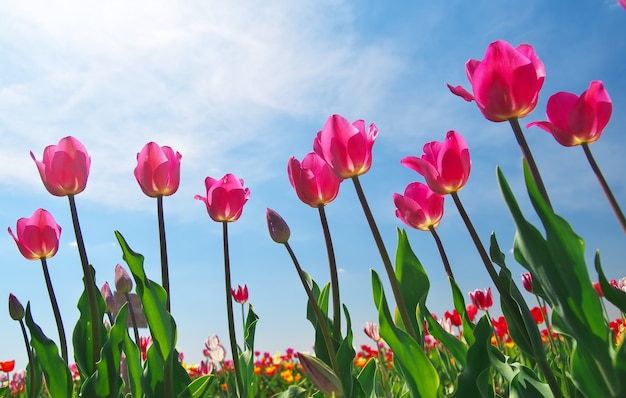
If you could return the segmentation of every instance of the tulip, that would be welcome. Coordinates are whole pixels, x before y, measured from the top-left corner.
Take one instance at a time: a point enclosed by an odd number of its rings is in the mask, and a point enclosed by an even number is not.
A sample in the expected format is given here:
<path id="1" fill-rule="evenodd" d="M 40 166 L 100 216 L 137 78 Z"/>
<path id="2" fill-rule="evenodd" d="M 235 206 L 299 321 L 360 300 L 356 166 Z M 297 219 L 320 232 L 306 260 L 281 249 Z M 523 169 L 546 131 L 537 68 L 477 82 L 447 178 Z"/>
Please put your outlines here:
<path id="1" fill-rule="evenodd" d="M 105 309 L 105 313 L 113 313 L 115 312 L 116 304 L 115 297 L 112 292 L 108 283 L 109 282 L 105 282 L 101 288 L 100 291 L 103 298 L 105 302 L 106 307 Z"/>
<path id="2" fill-rule="evenodd" d="M 131 293 L 133 286 L 133 282 L 128 273 L 120 264 L 117 264 L 115 268 L 115 276 L 114 278 L 116 290 L 118 293 L 122 294 Z"/>
<path id="3" fill-rule="evenodd" d="M 537 324 L 540 324 L 544 322 L 545 315 L 546 313 L 545 308 L 541 308 L 536 306 L 530 309 L 530 311 L 532 316 Z"/>
<path id="4" fill-rule="evenodd" d="M 487 288 L 487 289 L 483 291 L 479 289 L 469 293 L 470 298 L 473 304 L 480 310 L 488 311 L 493 305 L 493 298 L 491 288 Z"/>
<path id="5" fill-rule="evenodd" d="M 379 325 L 375 323 L 366 322 L 365 326 L 364 327 L 364 333 L 371 339 L 375 342 L 379 342 L 381 339 L 379 332 Z"/>
<path id="6" fill-rule="evenodd" d="M 21 303 L 17 298 L 17 297 L 10 293 L 9 295 L 8 304 L 10 317 L 14 320 L 19 321 L 23 319 L 25 314 L 23 305 Z"/>
<path id="7" fill-rule="evenodd" d="M 232 295 L 235 301 L 240 304 L 245 304 L 248 300 L 248 290 L 246 285 L 244 283 L 243 287 L 239 285 L 238 285 L 236 289 L 232 289 Z"/>
<path id="8" fill-rule="evenodd" d="M 341 115 L 332 115 L 327 120 L 322 130 L 318 132 L 314 144 L 314 151 L 328 163 L 334 173 L 342 179 L 350 178 L 364 174 L 370 169 L 372 160 L 372 148 L 378 133 L 377 127 L 372 122 L 366 132 L 365 123 L 362 119 L 351 123 Z"/>
<path id="9" fill-rule="evenodd" d="M 61 231 L 61 227 L 56 223 L 52 215 L 47 211 L 43 209 L 37 209 L 30 218 L 20 218 L 17 222 L 15 235 L 9 226 L 8 231 L 15 241 L 21 254 L 27 259 L 32 260 L 36 260 L 44 258 L 50 258 L 55 255 L 58 249 Z"/>
<path id="10" fill-rule="evenodd" d="M 414 182 L 407 185 L 403 195 L 396 193 L 393 196 L 393 200 L 396 207 L 396 216 L 402 221 L 409 226 L 420 230 L 427 231 L 438 226 L 443 215 L 444 205 L 444 196 L 435 193 L 425 184 L 418 182 Z"/>
<path id="11" fill-rule="evenodd" d="M 429 187 L 432 191 L 440 195 L 444 195 L 461 190 L 469 178 L 471 163 L 469 152 L 466 142 L 462 135 L 454 131 L 448 131 L 445 140 L 442 142 L 433 141 L 424 145 L 423 149 L 424 153 L 420 158 L 411 156 L 406 157 L 401 160 L 402 164 L 424 176 Z"/>
<path id="12" fill-rule="evenodd" d="M 618 4 L 622 6 L 625 10 L 626 8 L 626 0 L 618 0 Z"/>
<path id="13" fill-rule="evenodd" d="M 444 318 L 449 320 L 452 325 L 458 327 L 462 326 L 462 321 L 460 315 L 455 308 L 454 308 L 452 312 L 446 311 L 444 315 Z"/>
<path id="14" fill-rule="evenodd" d="M 599 139 L 602 132 L 608 123 L 612 112 L 612 103 L 601 81 L 592 81 L 588 89 L 579 96 L 575 94 L 566 92 L 559 92 L 551 96 L 548 101 L 546 110 L 548 121 L 535 122 L 529 123 L 526 127 L 537 126 L 553 135 L 557 142 L 564 146 L 575 146 L 584 143 L 592 143 Z"/>
<path id="15" fill-rule="evenodd" d="M 172 195 L 178 190 L 180 178 L 180 169 L 181 155 L 168 146 L 161 147 L 153 141 L 144 146 L 140 153 L 137 154 L 137 165 L 134 170 L 134 174 L 143 192 L 149 197 L 166 196 Z"/>
<path id="16" fill-rule="evenodd" d="M 290 230 L 288 225 L 282 217 L 278 213 L 273 210 L 268 208 L 266 211 L 266 217 L 269 233 L 272 239 L 277 243 L 287 243 L 290 237 Z"/>
<path id="17" fill-rule="evenodd" d="M 324 206 L 333 201 L 338 195 L 340 184 L 343 180 L 336 175 L 325 161 L 316 152 L 311 152 L 304 157 L 301 163 L 294 157 L 289 158 L 288 169 L 289 180 L 299 199 L 306 204 L 312 207 Z"/>
<path id="18" fill-rule="evenodd" d="M 232 174 L 226 174 L 222 179 L 218 180 L 208 177 L 205 178 L 206 197 L 195 195 L 194 199 L 203 201 L 207 208 L 210 218 L 217 222 L 234 222 L 240 218 L 243 208 L 250 195 L 249 189 L 242 187 L 244 183 L 242 179 L 238 179 Z"/>
<path id="19" fill-rule="evenodd" d="M 316 357 L 301 353 L 297 353 L 296 355 L 306 374 L 313 384 L 324 394 L 335 396 L 343 396 L 343 389 L 341 381 L 337 376 L 326 364 Z"/>
<path id="20" fill-rule="evenodd" d="M 62 196 L 78 194 L 84 190 L 86 185 L 91 163 L 90 158 L 83 144 L 74 137 L 69 136 L 61 139 L 57 145 L 51 145 L 45 148 L 42 161 L 37 161 L 33 153 L 30 153 L 38 168 L 42 180 L 47 190 L 54 196 Z"/>
<path id="21" fill-rule="evenodd" d="M 448 87 L 452 93 L 463 98 L 468 102 L 474 100 L 482 113 L 489 121 L 500 122 L 523 117 L 533 111 L 537 104 L 539 93 L 545 78 L 545 69 L 543 64 L 536 55 L 533 47 L 525 43 L 516 48 L 504 41 L 499 40 L 488 45 L 483 61 L 471 59 L 466 64 L 466 74 L 472 87 L 473 95 L 461 86 L 452 87 L 448 83 Z"/>
<path id="22" fill-rule="evenodd" d="M 12 360 L 8 361 L 0 361 L 0 371 L 8 373 L 9 372 L 13 371 L 15 366 L 15 360 Z"/>
<path id="23" fill-rule="evenodd" d="M 466 313 L 469 319 L 469 320 L 473 322 L 476 315 L 478 311 L 478 308 L 473 303 L 469 303 L 466 307 Z"/>
<path id="24" fill-rule="evenodd" d="M 208 338 L 205 342 L 205 350 L 203 350 L 205 356 L 210 358 L 220 363 L 224 361 L 226 353 L 226 351 L 224 347 L 221 343 L 219 338 L 216 334 Z"/>
<path id="25" fill-rule="evenodd" d="M 524 273 L 520 276 L 522 277 L 522 282 L 523 286 L 529 293 L 533 293 L 533 284 L 532 275 L 529 273 Z"/>

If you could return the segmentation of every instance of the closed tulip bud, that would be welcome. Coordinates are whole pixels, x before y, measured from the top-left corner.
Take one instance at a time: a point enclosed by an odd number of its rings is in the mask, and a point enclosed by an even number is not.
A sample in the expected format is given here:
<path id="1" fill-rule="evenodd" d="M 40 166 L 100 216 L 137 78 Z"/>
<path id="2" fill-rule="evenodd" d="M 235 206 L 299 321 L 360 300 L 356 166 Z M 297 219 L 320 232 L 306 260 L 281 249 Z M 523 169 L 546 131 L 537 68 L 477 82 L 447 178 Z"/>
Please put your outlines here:
<path id="1" fill-rule="evenodd" d="M 168 146 L 160 146 L 153 142 L 149 142 L 137 155 L 137 165 L 134 171 L 134 175 L 142 190 L 148 197 L 156 197 L 160 195 L 167 196 L 174 194 L 178 190 L 180 178 L 180 165 L 182 156 L 177 152 Z"/>
<path id="2" fill-rule="evenodd" d="M 52 195 L 59 196 L 73 195 L 82 192 L 85 188 L 90 169 L 90 158 L 83 144 L 74 137 L 69 136 L 61 139 L 57 145 L 51 145 L 45 148 L 42 161 L 37 161 L 31 151 L 31 157 L 35 162 L 39 171 L 42 180 L 46 188 Z"/>
<path id="3" fill-rule="evenodd" d="M 126 270 L 118 263 L 115 268 L 115 276 L 114 278 L 116 291 L 121 294 L 125 294 L 131 292 L 133 288 L 133 282 L 130 276 Z"/>
<path id="4" fill-rule="evenodd" d="M 290 236 L 290 231 L 289 227 L 285 221 L 278 213 L 273 210 L 268 208 L 266 211 L 266 216 L 269 233 L 271 237 L 276 243 L 280 243 L 284 244 L 289 240 Z"/>
<path id="5" fill-rule="evenodd" d="M 15 241 L 21 254 L 27 259 L 32 260 L 36 260 L 44 258 L 49 258 L 55 255 L 58 249 L 61 231 L 61 227 L 57 224 L 53 216 L 47 211 L 43 209 L 37 209 L 30 218 L 20 218 L 17 222 L 15 235 L 9 226 L 8 231 Z"/>
<path id="6" fill-rule="evenodd" d="M 13 294 L 9 294 L 8 304 L 10 317 L 14 320 L 18 321 L 23 319 L 25 314 L 24 308 L 18 299 Z"/>
<path id="7" fill-rule="evenodd" d="M 243 287 L 239 284 L 236 289 L 231 289 L 232 293 L 232 295 L 235 301 L 240 304 L 245 304 L 248 300 L 249 296 L 248 295 L 248 289 L 246 284 L 244 284 Z"/>
<path id="8" fill-rule="evenodd" d="M 297 353 L 296 355 L 306 374 L 315 386 L 324 394 L 338 396 L 343 395 L 343 388 L 340 380 L 328 366 L 318 358 L 302 353 Z"/>
<path id="9" fill-rule="evenodd" d="M 528 292 L 533 293 L 533 284 L 532 275 L 529 273 L 524 273 L 520 276 L 522 276 L 522 282 L 523 286 Z"/>
<path id="10" fill-rule="evenodd" d="M 112 292 L 108 283 L 109 282 L 105 282 L 103 286 L 101 287 L 100 291 L 105 302 L 106 306 L 105 312 L 108 313 L 112 313 L 115 311 L 116 303 L 115 298 Z"/>

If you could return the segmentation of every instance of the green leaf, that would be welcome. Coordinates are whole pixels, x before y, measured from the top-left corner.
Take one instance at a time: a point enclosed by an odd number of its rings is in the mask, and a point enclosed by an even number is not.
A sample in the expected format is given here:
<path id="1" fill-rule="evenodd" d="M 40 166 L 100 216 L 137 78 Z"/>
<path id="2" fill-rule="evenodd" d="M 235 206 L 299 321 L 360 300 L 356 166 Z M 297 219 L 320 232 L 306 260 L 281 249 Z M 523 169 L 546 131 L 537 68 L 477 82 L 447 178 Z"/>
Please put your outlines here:
<path id="1" fill-rule="evenodd" d="M 287 390 L 281 393 L 279 393 L 273 396 L 273 398 L 304 398 L 308 397 L 308 391 L 305 389 L 301 387 L 295 385 L 291 385 Z"/>
<path id="2" fill-rule="evenodd" d="M 130 389 L 132 397 L 142 397 L 142 371 L 141 356 L 139 348 L 131 339 L 129 334 L 127 332 L 124 337 L 124 341 L 125 365 L 128 370 Z"/>
<path id="3" fill-rule="evenodd" d="M 258 315 L 254 311 L 252 305 L 248 304 L 248 313 L 246 319 L 245 329 L 244 334 L 244 339 L 246 347 L 249 351 L 254 351 L 254 345 L 255 333 L 256 325 L 259 319 Z"/>
<path id="4" fill-rule="evenodd" d="M 25 322 L 30 332 L 31 338 L 31 345 L 37 356 L 39 364 L 41 365 L 49 394 L 56 398 L 71 397 L 73 392 L 73 382 L 71 374 L 67 365 L 59 355 L 57 347 L 53 341 L 46 336 L 38 325 L 33 321 L 30 309 L 30 303 L 27 303 L 25 318 Z"/>
<path id="5" fill-rule="evenodd" d="M 338 376 L 340 377 L 344 392 L 347 397 L 352 397 L 353 395 L 354 378 L 353 374 L 354 360 L 356 353 L 353 347 L 353 338 L 351 326 L 351 319 L 347 307 L 343 304 L 343 308 L 346 320 L 346 327 L 347 331 L 346 338 L 341 341 L 336 353 L 337 355 L 337 361 L 340 373 Z"/>
<path id="6" fill-rule="evenodd" d="M 457 385 L 452 398 L 465 398 L 490 397 L 489 391 L 492 391 L 490 374 L 491 364 L 489 356 L 489 351 L 491 348 L 491 337 L 493 333 L 493 328 L 485 314 L 479 321 L 474 329 L 475 342 L 468 348 L 466 361 L 467 365 L 459 375 L 457 379 Z"/>
<path id="7" fill-rule="evenodd" d="M 473 344 L 474 340 L 473 331 L 475 325 L 470 320 L 467 314 L 466 307 L 463 294 L 454 279 L 449 278 L 450 285 L 452 290 L 454 306 L 458 313 L 461 315 L 463 324 L 463 337 L 469 345 Z"/>
<path id="8" fill-rule="evenodd" d="M 377 369 L 376 362 L 374 358 L 370 358 L 365 365 L 362 370 L 358 373 L 357 379 L 366 396 L 368 398 L 377 396 L 376 391 L 376 379 Z"/>
<path id="9" fill-rule="evenodd" d="M 185 390 L 178 395 L 178 398 L 201 398 L 205 396 L 210 389 L 212 384 L 216 379 L 211 374 L 200 377 L 191 382 Z"/>
<path id="10" fill-rule="evenodd" d="M 600 286 L 605 298 L 619 309 L 622 313 L 626 313 L 626 292 L 622 291 L 622 290 L 611 285 L 607 279 L 602 269 L 600 259 L 600 255 L 599 251 L 596 251 L 594 262 L 596 270 L 598 274 Z"/>
<path id="11" fill-rule="evenodd" d="M 402 373 L 408 389 L 413 398 L 422 397 L 435 397 L 439 388 L 439 377 L 436 370 L 419 344 L 409 335 L 403 330 L 395 326 L 385 296 L 381 281 L 377 273 L 371 269 L 372 277 L 372 282 L 373 298 L 379 314 L 380 334 L 387 343 L 394 354 L 394 363 Z"/>
<path id="12" fill-rule="evenodd" d="M 427 309 L 425 313 L 425 318 L 428 324 L 428 329 L 431 335 L 438 339 L 443 345 L 452 355 L 455 359 L 462 367 L 466 366 L 467 347 L 460 339 L 445 331 L 441 325 L 436 321 L 430 312 Z"/>

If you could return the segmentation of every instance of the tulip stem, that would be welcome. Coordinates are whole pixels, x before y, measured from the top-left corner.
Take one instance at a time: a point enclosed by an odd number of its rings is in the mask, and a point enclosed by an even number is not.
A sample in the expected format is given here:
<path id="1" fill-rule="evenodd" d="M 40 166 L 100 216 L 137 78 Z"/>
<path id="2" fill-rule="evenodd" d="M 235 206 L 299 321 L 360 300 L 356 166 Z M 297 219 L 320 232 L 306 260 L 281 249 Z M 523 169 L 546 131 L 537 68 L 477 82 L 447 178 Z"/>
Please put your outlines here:
<path id="1" fill-rule="evenodd" d="M 429 229 L 432 235 L 435 240 L 440 253 L 445 270 L 449 278 L 454 280 L 454 278 L 448 258 L 440 238 L 434 227 L 435 226 L 430 225 Z"/>
<path id="2" fill-rule="evenodd" d="M 92 361 L 90 370 L 93 371 L 96 369 L 96 364 L 100 358 L 100 327 L 102 323 L 102 314 L 98 309 L 96 294 L 96 287 L 94 279 L 94 271 L 88 260 L 80 226 L 74 196 L 73 194 L 68 194 L 70 209 L 80 258 L 84 276 L 84 284 L 87 295 L 89 305 L 92 336 Z"/>
<path id="3" fill-rule="evenodd" d="M 523 133 L 517 117 L 513 118 L 509 119 L 510 124 L 513 130 L 515 137 L 522 152 L 523 157 L 526 159 L 533 178 L 541 194 L 549 208 L 553 209 L 546 189 L 536 163 Z"/>
<path id="4" fill-rule="evenodd" d="M 341 305 L 340 300 L 338 276 L 335 256 L 331 237 L 325 212 L 324 205 L 320 204 L 318 208 L 326 245 L 329 265 L 333 303 L 333 332 L 337 340 L 341 340 Z"/>
<path id="5" fill-rule="evenodd" d="M 385 268 L 402 322 L 408 334 L 417 342 L 418 339 L 409 315 L 400 287 L 399 282 L 395 274 L 390 258 L 368 204 L 359 180 L 357 175 L 352 178 L 358 196 L 378 249 Z"/>
<path id="6" fill-rule="evenodd" d="M 224 261 L 226 297 L 227 309 L 228 325 L 231 350 L 231 354 L 233 358 L 233 363 L 238 391 L 238 396 L 243 398 L 243 384 L 240 371 L 238 349 L 235 332 L 234 317 L 233 310 L 232 289 L 230 271 L 229 251 L 228 240 L 228 221 L 222 222 L 223 230 L 223 239 Z"/>
<path id="7" fill-rule="evenodd" d="M 335 351 L 330 335 L 327 322 L 328 320 L 323 314 L 304 275 L 304 272 L 299 264 L 296 256 L 288 242 L 284 242 L 284 245 L 288 252 L 296 268 L 298 275 L 305 290 L 316 317 L 326 345 L 332 368 L 336 375 L 341 381 L 340 372 Z"/>
<path id="8" fill-rule="evenodd" d="M 134 312 L 134 309 L 131 300 L 130 294 L 126 291 L 125 296 L 125 297 L 128 303 L 128 306 L 132 325 L 135 339 L 135 342 L 138 347 L 140 346 L 140 341 L 139 337 L 137 324 Z"/>
<path id="9" fill-rule="evenodd" d="M 167 295 L 166 302 L 166 308 L 169 313 L 170 311 L 170 293 L 169 278 L 168 265 L 167 250 L 165 230 L 164 220 L 163 203 L 163 195 L 157 195 L 157 212 L 159 232 L 160 246 L 161 267 L 162 277 L 162 285 L 165 290 Z"/>
<path id="10" fill-rule="evenodd" d="M 29 380 L 28 398 L 35 397 L 35 373 L 36 373 L 34 369 L 36 365 L 35 364 L 33 356 L 32 349 L 30 345 L 28 335 L 26 331 L 26 328 L 24 324 L 23 319 L 19 319 L 19 322 L 22 332 L 29 361 L 28 366 L 30 366 L 29 370 L 27 366 L 27 372 L 30 371 Z"/>
<path id="11" fill-rule="evenodd" d="M 522 307 L 520 310 L 530 312 L 525 302 L 516 303 L 506 289 L 492 263 L 490 258 L 461 202 L 457 192 L 452 192 L 451 195 L 472 239 L 487 270 L 499 293 L 504 306 L 506 306 L 517 329 L 522 332 L 522 336 L 526 342 L 527 346 L 533 347 L 526 325 L 520 315 L 518 306 Z M 535 358 L 544 375 L 549 386 L 555 397 L 559 398 L 563 398 L 562 392 L 551 368 L 546 359 L 545 352 L 535 352 Z M 536 323 L 535 326 L 538 330 Z"/>
<path id="12" fill-rule="evenodd" d="M 626 218 L 623 213 L 604 177 L 591 152 L 588 143 L 582 143 L 581 145 L 587 158 L 589 163 L 597 178 L 618 220 L 621 226 L 626 234 Z"/>
<path id="13" fill-rule="evenodd" d="M 41 260 L 42 267 L 46 284 L 53 311 L 57 326 L 59 336 L 61 351 L 61 355 L 67 365 L 68 363 L 68 352 L 65 333 L 61 315 L 59 309 L 58 304 L 52 284 L 49 272 L 48 270 L 46 258 L 42 257 Z"/>

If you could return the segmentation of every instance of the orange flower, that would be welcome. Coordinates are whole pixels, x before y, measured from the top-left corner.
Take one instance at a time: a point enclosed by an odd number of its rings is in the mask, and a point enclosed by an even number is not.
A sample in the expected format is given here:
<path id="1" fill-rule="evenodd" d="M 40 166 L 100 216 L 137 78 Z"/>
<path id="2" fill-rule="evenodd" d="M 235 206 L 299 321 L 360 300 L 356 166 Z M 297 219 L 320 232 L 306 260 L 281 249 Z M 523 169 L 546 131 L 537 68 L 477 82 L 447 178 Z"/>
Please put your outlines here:
<path id="1" fill-rule="evenodd" d="M 9 372 L 13 371 L 15 366 L 15 360 L 12 360 L 8 361 L 0 362 L 0 371 L 8 373 Z"/>

